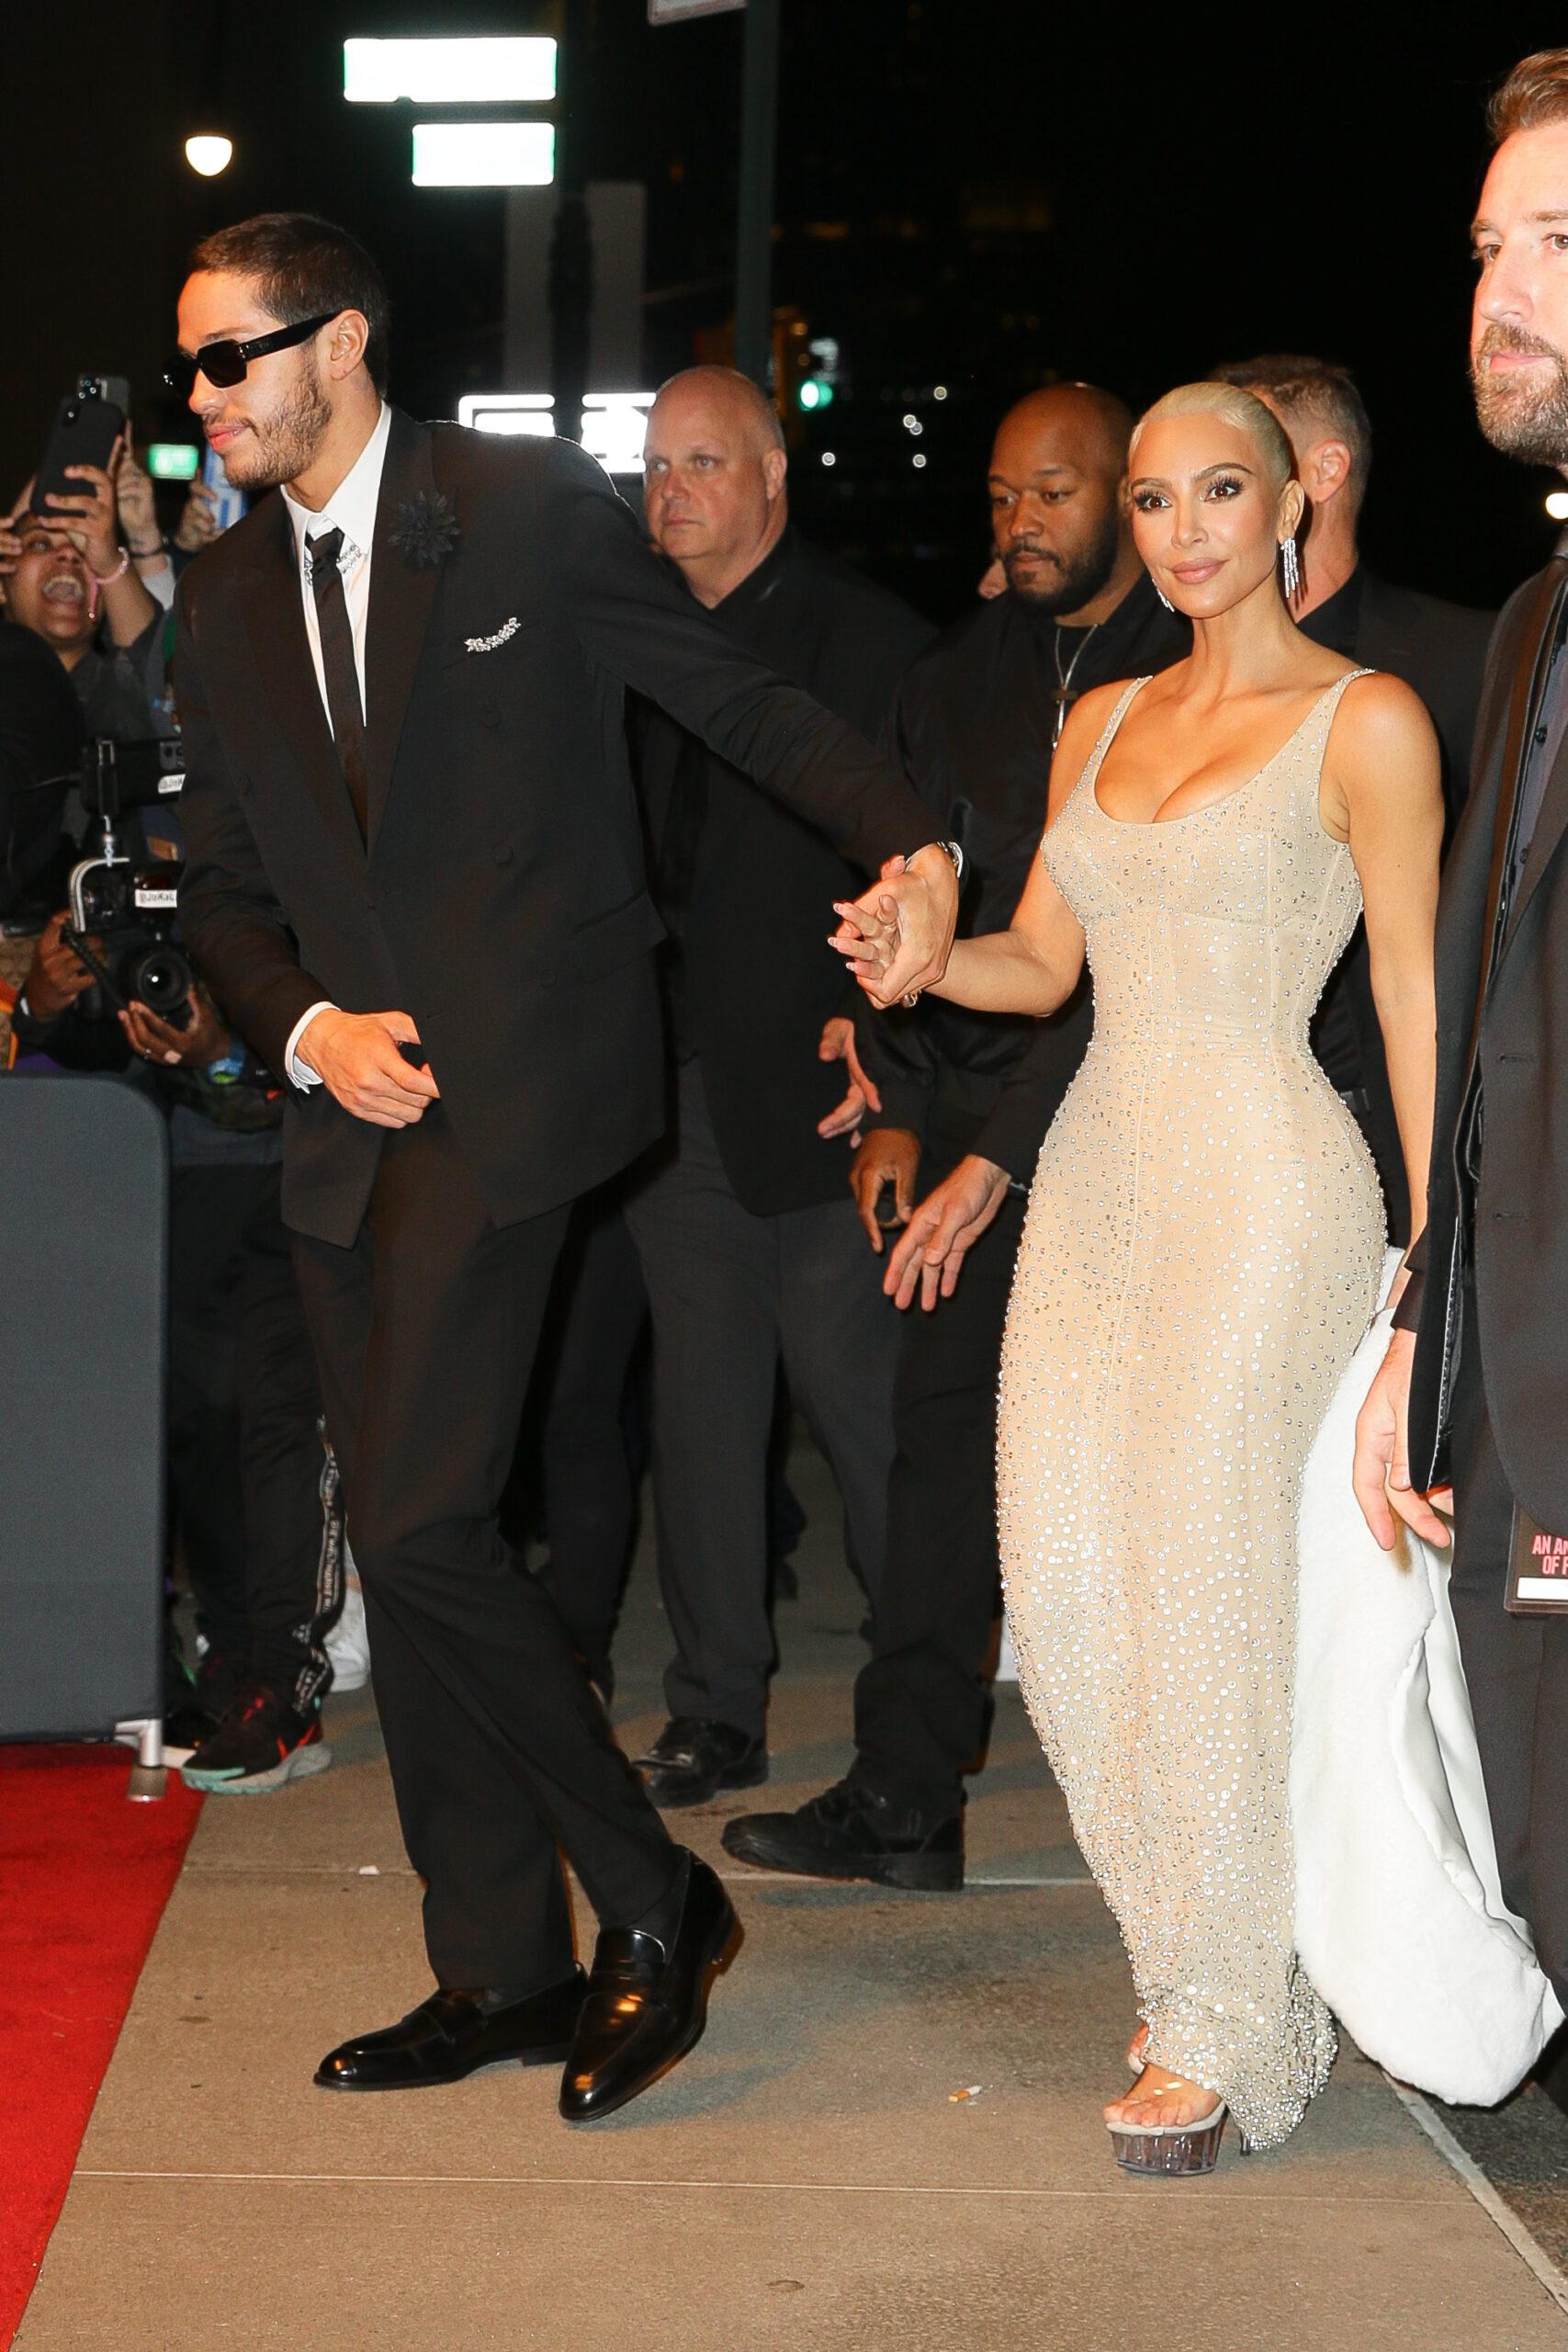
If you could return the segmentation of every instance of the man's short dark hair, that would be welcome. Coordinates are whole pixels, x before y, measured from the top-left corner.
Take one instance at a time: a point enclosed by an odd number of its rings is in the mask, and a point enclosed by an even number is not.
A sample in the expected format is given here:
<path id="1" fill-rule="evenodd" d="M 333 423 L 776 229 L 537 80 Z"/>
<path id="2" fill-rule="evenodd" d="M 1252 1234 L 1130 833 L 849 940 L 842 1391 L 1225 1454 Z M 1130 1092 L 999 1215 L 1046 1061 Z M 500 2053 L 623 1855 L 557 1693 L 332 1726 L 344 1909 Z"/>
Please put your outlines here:
<path id="1" fill-rule="evenodd" d="M 385 393 L 388 369 L 389 301 L 380 271 L 366 249 L 345 229 L 301 211 L 259 214 L 202 239 L 189 254 L 188 272 L 223 272 L 256 278 L 261 303 L 280 323 L 293 324 L 321 314 L 353 309 L 366 316 L 369 330 L 364 362 L 377 390 Z"/>
<path id="2" fill-rule="evenodd" d="M 1350 454 L 1349 487 L 1358 510 L 1365 493 L 1371 458 L 1371 427 L 1362 397 L 1349 371 L 1340 365 L 1300 354 L 1266 354 L 1247 361 L 1217 366 L 1210 371 L 1213 379 L 1271 396 L 1291 427 L 1301 424 L 1343 441 Z"/>

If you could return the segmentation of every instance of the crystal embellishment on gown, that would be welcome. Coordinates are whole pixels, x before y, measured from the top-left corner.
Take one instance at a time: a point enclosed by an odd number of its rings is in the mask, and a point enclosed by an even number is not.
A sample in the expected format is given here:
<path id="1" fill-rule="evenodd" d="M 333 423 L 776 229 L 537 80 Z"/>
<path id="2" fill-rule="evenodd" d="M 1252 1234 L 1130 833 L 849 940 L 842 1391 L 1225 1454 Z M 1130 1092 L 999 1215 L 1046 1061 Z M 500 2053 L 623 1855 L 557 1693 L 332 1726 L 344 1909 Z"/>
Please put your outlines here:
<path id="1" fill-rule="evenodd" d="M 1330 2018 L 1293 1953 L 1294 1868 L 1288 1803 L 1300 1494 L 1313 1438 L 1376 1306 L 1385 1229 L 1376 1173 L 1357 1126 L 1310 1055 L 1307 1022 L 1361 910 L 1350 851 L 1323 831 L 1317 797 L 1325 748 L 1340 697 L 1355 672 L 1323 695 L 1282 749 L 1247 785 L 1192 814 L 1149 824 L 1111 820 L 1099 805 L 1095 783 L 1109 743 L 1144 679 L 1130 684 L 1042 849 L 1054 879 L 1084 927 L 1095 992 L 1094 1038 L 1038 1161 L 1009 1313 L 1000 1381 L 998 1501 L 1008 1611 L 1025 1702 L 1068 1802 L 1077 1839 L 1123 1932 L 1154 2066 L 1221 2093 L 1252 2147 L 1282 2141 L 1326 2077 L 1336 2048 Z"/>

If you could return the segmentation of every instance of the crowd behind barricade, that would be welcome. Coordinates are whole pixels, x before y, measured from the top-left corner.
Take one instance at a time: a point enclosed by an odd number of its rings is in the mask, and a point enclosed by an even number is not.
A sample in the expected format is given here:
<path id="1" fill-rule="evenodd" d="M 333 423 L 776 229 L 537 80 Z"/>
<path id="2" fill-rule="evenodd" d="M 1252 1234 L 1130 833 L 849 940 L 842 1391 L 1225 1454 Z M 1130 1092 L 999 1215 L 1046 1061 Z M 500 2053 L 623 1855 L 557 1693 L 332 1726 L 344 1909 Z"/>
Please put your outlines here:
<path id="1" fill-rule="evenodd" d="M 661 921 L 672 1120 L 669 1140 L 573 1213 L 507 1506 L 601 1695 L 613 1692 L 612 1642 L 649 1456 L 661 1592 L 671 1636 L 665 1729 L 637 1761 L 659 1804 L 677 1808 L 766 1780 L 765 1703 L 800 1517 L 782 1462 L 790 1409 L 803 1414 L 840 1486 L 848 1556 L 868 1601 L 850 1775 L 793 1815 L 740 1815 L 725 1840 L 750 1863 L 942 1887 L 963 1883 L 963 1779 L 983 1755 L 998 1627 L 993 1463 L 997 1362 L 1029 1173 L 1090 1032 L 1089 985 L 1045 1022 L 924 1005 L 880 1019 L 821 947 L 821 910 L 857 887 L 846 859 L 652 706 L 633 703 L 628 723 Z M 365 1633 L 279 1204 L 285 1082 L 234 1035 L 209 988 L 175 958 L 172 997 L 144 1001 L 149 936 L 122 891 L 108 942 L 90 927 L 105 820 L 89 778 L 106 746 L 178 741 L 172 605 L 178 576 L 216 535 L 219 492 L 152 482 L 126 424 L 103 467 L 82 466 L 54 492 L 24 483 L 0 529 L 6 869 L 0 1003 L 14 1072 L 107 1071 L 151 1092 L 167 1114 L 172 1155 L 169 1444 L 172 1546 L 192 1604 L 184 1643 L 170 1612 L 168 1739 L 204 1788 L 274 1787 L 326 1763 L 321 1700 L 367 1679 Z M 696 367 L 666 384 L 649 419 L 644 503 L 650 541 L 718 626 L 892 752 L 967 857 L 962 929 L 1006 922 L 1040 837 L 1055 744 L 1084 691 L 1179 659 L 1190 632 L 1160 605 L 1132 542 L 1125 473 L 1132 413 L 1111 390 L 1068 383 L 1026 396 L 999 419 L 976 517 L 990 510 L 990 555 L 973 608 L 944 632 L 838 560 L 790 521 L 785 442 L 768 395 L 730 369 Z M 1415 684 L 1438 723 L 1450 821 L 1461 800 L 1491 617 L 1382 580 L 1361 560 L 1357 530 L 1371 463 L 1371 423 L 1346 368 L 1284 354 L 1214 368 L 1216 378 L 1257 390 L 1287 428 L 1310 507 L 1292 613 L 1308 636 Z M 1376 1159 L 1395 1238 L 1408 1238 L 1408 1206 L 1362 932 L 1325 992 L 1314 1042 Z M 177 794 L 109 820 L 127 883 L 182 857 Z"/>

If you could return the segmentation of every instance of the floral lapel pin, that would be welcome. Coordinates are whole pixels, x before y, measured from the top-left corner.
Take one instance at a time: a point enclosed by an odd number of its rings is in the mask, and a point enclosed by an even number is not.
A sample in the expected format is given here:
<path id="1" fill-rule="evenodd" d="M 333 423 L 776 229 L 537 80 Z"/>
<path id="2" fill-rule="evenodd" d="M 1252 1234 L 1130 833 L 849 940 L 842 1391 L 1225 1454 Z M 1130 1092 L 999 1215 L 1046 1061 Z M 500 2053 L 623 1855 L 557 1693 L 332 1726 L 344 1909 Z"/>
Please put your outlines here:
<path id="1" fill-rule="evenodd" d="M 487 636 L 474 636 L 464 639 L 466 650 L 470 653 L 479 654 L 492 651 L 502 646 L 516 634 L 522 625 L 517 616 L 510 616 L 497 630 Z"/>
<path id="2" fill-rule="evenodd" d="M 389 540 L 414 571 L 434 570 L 446 563 L 460 546 L 462 532 L 451 501 L 445 493 L 421 491 L 403 501 L 397 508 Z"/>

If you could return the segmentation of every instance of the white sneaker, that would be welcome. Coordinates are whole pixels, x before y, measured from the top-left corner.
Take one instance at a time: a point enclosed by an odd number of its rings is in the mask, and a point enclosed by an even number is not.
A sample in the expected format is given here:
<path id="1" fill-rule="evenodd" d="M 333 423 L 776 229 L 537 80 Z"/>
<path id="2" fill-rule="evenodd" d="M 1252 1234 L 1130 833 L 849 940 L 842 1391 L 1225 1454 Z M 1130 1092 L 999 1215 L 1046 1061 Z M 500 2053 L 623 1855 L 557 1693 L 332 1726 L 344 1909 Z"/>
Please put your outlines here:
<path id="1" fill-rule="evenodd" d="M 346 1692 L 364 1688 L 370 1679 L 370 1658 L 364 1603 L 360 1583 L 345 1544 L 344 1592 L 342 1611 L 325 1639 L 325 1650 L 333 1669 L 333 1691 Z"/>
<path id="2" fill-rule="evenodd" d="M 1017 1684 L 1019 1678 L 1016 1659 L 1010 1628 L 1004 1617 L 998 1663 L 994 1679 L 998 1683 Z"/>

